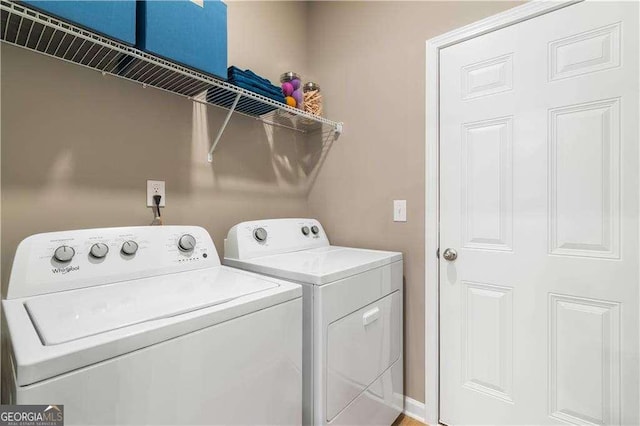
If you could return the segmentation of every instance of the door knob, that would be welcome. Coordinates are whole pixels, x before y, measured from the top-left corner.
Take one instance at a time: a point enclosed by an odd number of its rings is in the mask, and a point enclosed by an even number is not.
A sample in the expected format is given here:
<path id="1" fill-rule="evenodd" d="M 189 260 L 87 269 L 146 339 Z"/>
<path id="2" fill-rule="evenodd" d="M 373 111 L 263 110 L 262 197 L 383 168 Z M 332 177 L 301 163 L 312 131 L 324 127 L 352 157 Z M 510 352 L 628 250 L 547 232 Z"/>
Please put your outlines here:
<path id="1" fill-rule="evenodd" d="M 451 248 L 446 248 L 443 254 L 444 259 L 448 261 L 455 261 L 457 258 L 457 253 L 455 249 Z"/>

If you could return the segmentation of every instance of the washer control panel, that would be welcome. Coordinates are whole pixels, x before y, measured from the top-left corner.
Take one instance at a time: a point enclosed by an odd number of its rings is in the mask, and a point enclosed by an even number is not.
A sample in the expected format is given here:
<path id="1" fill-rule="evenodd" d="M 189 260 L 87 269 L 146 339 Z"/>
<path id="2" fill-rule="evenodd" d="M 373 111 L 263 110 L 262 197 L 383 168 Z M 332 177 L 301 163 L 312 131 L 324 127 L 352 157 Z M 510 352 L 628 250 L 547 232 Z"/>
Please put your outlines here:
<path id="1" fill-rule="evenodd" d="M 17 248 L 10 280 L 7 298 L 20 297 L 160 275 L 167 273 L 182 272 L 220 265 L 216 249 L 210 236 L 204 228 L 192 226 L 147 226 L 140 227 L 106 228 L 57 232 L 34 235 L 23 240 Z"/>
<path id="2" fill-rule="evenodd" d="M 320 223 L 314 219 L 273 219 L 267 220 L 245 222 L 235 225 L 229 232 L 225 241 L 225 250 L 224 257 L 232 259 L 245 259 L 321 247 L 329 246 L 329 241 Z"/>

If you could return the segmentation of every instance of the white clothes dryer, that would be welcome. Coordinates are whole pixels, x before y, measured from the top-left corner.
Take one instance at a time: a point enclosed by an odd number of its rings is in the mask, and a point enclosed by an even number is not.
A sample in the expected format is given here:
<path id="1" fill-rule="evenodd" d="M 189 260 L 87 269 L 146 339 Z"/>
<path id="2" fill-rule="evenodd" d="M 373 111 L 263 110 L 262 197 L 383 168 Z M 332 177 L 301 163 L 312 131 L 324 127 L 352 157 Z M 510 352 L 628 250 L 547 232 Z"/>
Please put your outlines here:
<path id="1" fill-rule="evenodd" d="M 403 253 L 331 246 L 320 222 L 312 219 L 276 219 L 240 223 L 231 228 L 225 241 L 224 264 L 303 285 L 303 424 L 326 425 L 390 425 L 403 410 Z"/>

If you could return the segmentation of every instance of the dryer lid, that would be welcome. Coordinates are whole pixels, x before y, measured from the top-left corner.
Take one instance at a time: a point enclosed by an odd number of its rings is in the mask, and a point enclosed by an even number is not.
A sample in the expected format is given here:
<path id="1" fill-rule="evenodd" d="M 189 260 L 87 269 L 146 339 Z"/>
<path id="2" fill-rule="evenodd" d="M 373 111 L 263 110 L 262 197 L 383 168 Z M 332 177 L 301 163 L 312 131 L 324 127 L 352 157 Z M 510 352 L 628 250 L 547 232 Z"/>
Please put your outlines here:
<path id="1" fill-rule="evenodd" d="M 102 333 L 149 321 L 169 318 L 189 312 L 225 303 L 240 297 L 278 287 L 277 283 L 250 276 L 238 274 L 226 268 L 217 267 L 203 270 L 174 274 L 39 296 L 28 299 L 24 304 L 43 344 L 47 346 L 60 344 Z"/>
<path id="2" fill-rule="evenodd" d="M 320 285 L 332 282 L 398 261 L 402 260 L 402 253 L 342 247 L 336 246 L 330 246 L 244 260 L 240 260 L 225 258 L 224 264 L 251 271 L 269 275 L 298 282 Z"/>

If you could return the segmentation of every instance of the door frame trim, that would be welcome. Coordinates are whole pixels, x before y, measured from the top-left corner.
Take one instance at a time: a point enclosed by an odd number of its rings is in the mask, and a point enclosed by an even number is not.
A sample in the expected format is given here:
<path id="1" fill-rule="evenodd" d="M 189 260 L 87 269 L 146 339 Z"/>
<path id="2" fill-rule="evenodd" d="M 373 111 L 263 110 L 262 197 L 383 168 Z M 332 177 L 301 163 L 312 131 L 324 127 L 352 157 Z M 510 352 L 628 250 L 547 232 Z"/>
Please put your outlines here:
<path id="1" fill-rule="evenodd" d="M 439 262 L 436 254 L 439 247 L 439 78 L 439 58 L 440 50 L 453 45 L 521 22 L 565 7 L 584 0 L 534 0 L 525 4 L 430 39 L 426 41 L 426 70 L 425 146 L 425 204 L 425 360 L 425 409 L 424 418 L 429 425 L 439 425 L 439 291 L 438 287 L 439 275 Z"/>

